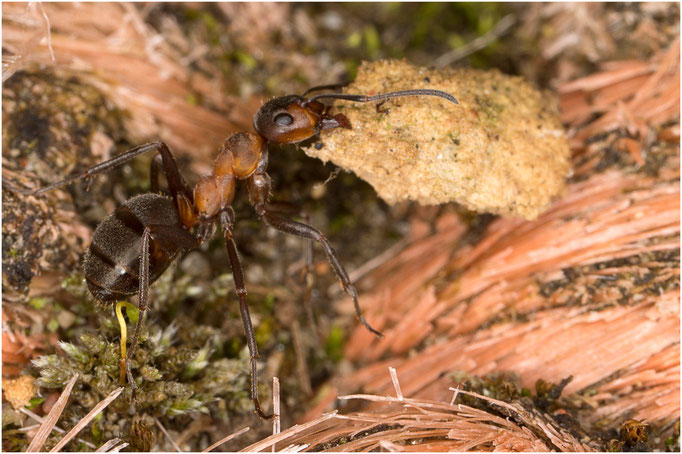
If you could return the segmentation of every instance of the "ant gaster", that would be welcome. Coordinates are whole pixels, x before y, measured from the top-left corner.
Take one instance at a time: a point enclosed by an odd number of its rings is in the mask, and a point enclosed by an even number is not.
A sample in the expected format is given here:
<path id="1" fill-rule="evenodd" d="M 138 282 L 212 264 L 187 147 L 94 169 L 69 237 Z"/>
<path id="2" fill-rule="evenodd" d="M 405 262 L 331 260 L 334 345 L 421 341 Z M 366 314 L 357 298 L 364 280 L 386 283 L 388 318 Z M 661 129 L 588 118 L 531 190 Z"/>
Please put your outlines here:
<path id="1" fill-rule="evenodd" d="M 26 195 L 36 195 L 110 170 L 144 153 L 156 150 L 160 153 L 161 164 L 156 156 L 150 168 L 151 192 L 132 197 L 99 224 L 84 258 L 84 274 L 90 293 L 102 303 L 117 303 L 137 293 L 139 314 L 130 349 L 121 361 L 121 380 L 126 376 L 134 392 L 136 388 L 129 365 L 140 334 L 145 312 L 149 305 L 149 286 L 161 276 L 183 249 L 197 248 L 209 238 L 218 223 L 222 230 L 239 302 L 240 311 L 251 359 L 251 396 L 257 414 L 262 418 L 271 418 L 262 411 L 258 397 L 257 360 L 259 356 L 247 304 L 244 278 L 236 246 L 232 236 L 235 219 L 232 205 L 238 180 L 246 180 L 250 201 L 261 221 L 285 233 L 315 241 L 322 245 L 333 270 L 345 291 L 352 297 L 358 319 L 371 332 L 380 337 L 381 333 L 371 327 L 361 314 L 357 292 L 332 246 L 322 233 L 311 226 L 275 215 L 269 205 L 270 178 L 266 171 L 268 162 L 268 145 L 297 143 L 318 135 L 323 130 L 337 128 L 352 128 L 344 114 L 329 115 L 330 107 L 318 101 L 323 98 L 368 102 L 406 96 L 437 96 L 458 104 L 454 97 L 442 91 L 429 89 L 404 90 L 371 96 L 336 93 L 325 93 L 306 98 L 311 91 L 336 87 L 330 85 L 312 88 L 301 95 L 282 96 L 265 103 L 254 116 L 255 133 L 242 132 L 234 134 L 225 141 L 213 165 L 212 173 L 201 178 L 192 191 L 183 178 L 167 145 L 159 141 L 138 146 L 106 161 L 89 168 L 79 175 L 72 176 L 33 192 L 17 189 L 3 181 L 4 186 Z M 159 193 L 159 166 L 164 170 L 171 198 Z"/>

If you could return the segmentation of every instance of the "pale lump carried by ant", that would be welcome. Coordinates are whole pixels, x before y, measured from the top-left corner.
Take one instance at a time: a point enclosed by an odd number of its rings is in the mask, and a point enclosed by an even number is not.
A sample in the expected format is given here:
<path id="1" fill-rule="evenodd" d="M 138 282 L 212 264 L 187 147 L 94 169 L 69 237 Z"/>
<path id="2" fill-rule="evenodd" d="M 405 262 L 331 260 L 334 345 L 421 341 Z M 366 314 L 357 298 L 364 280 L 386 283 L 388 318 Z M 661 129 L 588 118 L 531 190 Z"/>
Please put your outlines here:
<path id="1" fill-rule="evenodd" d="M 401 98 L 386 101 L 382 106 L 335 101 L 333 111 L 343 113 L 354 129 L 336 129 L 322 132 L 318 143 L 304 149 L 307 154 L 351 171 L 372 185 L 380 197 L 389 203 L 413 200 L 425 205 L 457 202 L 472 210 L 534 220 L 563 189 L 571 171 L 569 145 L 559 117 L 556 100 L 549 94 L 538 91 L 520 77 L 507 76 L 495 70 L 453 69 L 433 70 L 414 66 L 402 61 L 389 60 L 363 63 L 355 80 L 343 92 L 373 94 L 405 89 L 428 88 L 455 94 L 460 104 L 456 109 L 446 102 L 421 97 Z"/>

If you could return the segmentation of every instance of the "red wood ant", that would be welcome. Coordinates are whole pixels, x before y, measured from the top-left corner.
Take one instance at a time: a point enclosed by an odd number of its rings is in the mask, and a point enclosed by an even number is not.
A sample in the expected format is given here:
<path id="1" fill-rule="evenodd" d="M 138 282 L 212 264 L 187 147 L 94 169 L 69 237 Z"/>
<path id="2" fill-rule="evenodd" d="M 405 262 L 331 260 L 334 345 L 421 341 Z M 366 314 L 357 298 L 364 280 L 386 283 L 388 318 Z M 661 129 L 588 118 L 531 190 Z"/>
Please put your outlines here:
<path id="1" fill-rule="evenodd" d="M 285 233 L 321 243 L 333 270 L 346 293 L 352 297 L 358 319 L 371 332 L 380 337 L 381 333 L 371 327 L 361 314 L 357 292 L 332 246 L 322 233 L 308 225 L 281 217 L 272 212 L 269 202 L 271 184 L 267 169 L 269 144 L 294 144 L 319 135 L 322 130 L 337 128 L 352 128 L 344 114 L 329 115 L 330 107 L 318 101 L 323 98 L 368 102 L 406 96 L 437 96 L 458 104 L 454 96 L 438 90 L 424 89 L 404 90 L 371 96 L 335 93 L 325 93 L 306 98 L 311 91 L 334 87 L 329 85 L 312 88 L 301 95 L 282 96 L 265 103 L 254 116 L 255 133 L 239 132 L 227 138 L 214 162 L 212 173 L 201 178 L 192 191 L 185 182 L 167 145 L 160 141 L 141 145 L 75 175 L 32 192 L 17 189 L 3 182 L 6 187 L 26 195 L 36 195 L 110 170 L 142 154 L 156 150 L 160 153 L 161 164 L 155 156 L 150 169 L 151 192 L 132 197 L 101 222 L 96 229 L 84 259 L 84 274 L 90 293 L 103 303 L 116 303 L 131 295 L 139 294 L 139 315 L 130 349 L 121 361 L 121 379 L 126 376 L 134 391 L 136 387 L 131 373 L 130 362 L 138 340 L 145 312 L 149 305 L 149 286 L 161 276 L 183 249 L 197 248 L 209 238 L 218 223 L 222 230 L 238 297 L 241 317 L 251 358 L 251 397 L 257 414 L 264 419 L 271 418 L 262 411 L 258 397 L 257 360 L 259 356 L 247 304 L 244 278 L 232 232 L 235 220 L 232 204 L 238 180 L 246 180 L 250 201 L 261 221 Z M 159 193 L 159 166 L 164 170 L 171 198 Z"/>

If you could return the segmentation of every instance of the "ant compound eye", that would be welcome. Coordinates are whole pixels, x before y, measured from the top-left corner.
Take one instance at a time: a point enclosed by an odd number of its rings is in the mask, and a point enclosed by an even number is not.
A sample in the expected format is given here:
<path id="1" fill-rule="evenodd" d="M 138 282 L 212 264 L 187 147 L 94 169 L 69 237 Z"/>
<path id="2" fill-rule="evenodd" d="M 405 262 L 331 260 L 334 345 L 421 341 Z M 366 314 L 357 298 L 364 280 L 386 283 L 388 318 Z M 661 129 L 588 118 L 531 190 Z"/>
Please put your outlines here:
<path id="1" fill-rule="evenodd" d="M 274 121 L 277 125 L 282 126 L 287 126 L 291 125 L 294 121 L 293 117 L 291 114 L 287 113 L 279 113 L 281 114 L 277 114 L 274 118 Z"/>
<path id="2" fill-rule="evenodd" d="M 295 143 L 308 139 L 314 135 L 316 125 L 319 120 L 319 114 L 307 108 L 303 103 L 305 99 L 297 95 L 290 95 L 271 100 L 261 107 L 254 117 L 254 126 L 259 135 L 268 142 L 279 143 Z"/>

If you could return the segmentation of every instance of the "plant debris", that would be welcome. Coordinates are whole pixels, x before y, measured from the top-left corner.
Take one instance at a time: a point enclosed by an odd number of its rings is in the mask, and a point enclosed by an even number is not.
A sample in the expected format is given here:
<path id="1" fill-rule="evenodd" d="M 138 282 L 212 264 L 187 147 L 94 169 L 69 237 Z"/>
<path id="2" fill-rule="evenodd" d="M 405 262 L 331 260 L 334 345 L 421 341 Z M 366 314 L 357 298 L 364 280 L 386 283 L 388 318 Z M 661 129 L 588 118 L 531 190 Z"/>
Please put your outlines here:
<path id="1" fill-rule="evenodd" d="M 369 395 L 358 395 L 340 396 L 344 400 L 357 399 L 376 403 L 371 410 L 341 415 L 333 412 L 302 425 L 298 425 L 246 447 L 242 451 L 264 451 L 271 447 L 276 450 L 289 446 L 301 451 L 366 452 L 385 449 L 392 451 L 488 451 L 492 450 L 507 451 L 594 451 L 600 448 L 599 440 L 580 439 L 564 428 L 550 415 L 532 408 L 518 400 L 510 403 L 475 392 L 450 388 L 455 394 L 449 403 L 437 400 Z"/>

